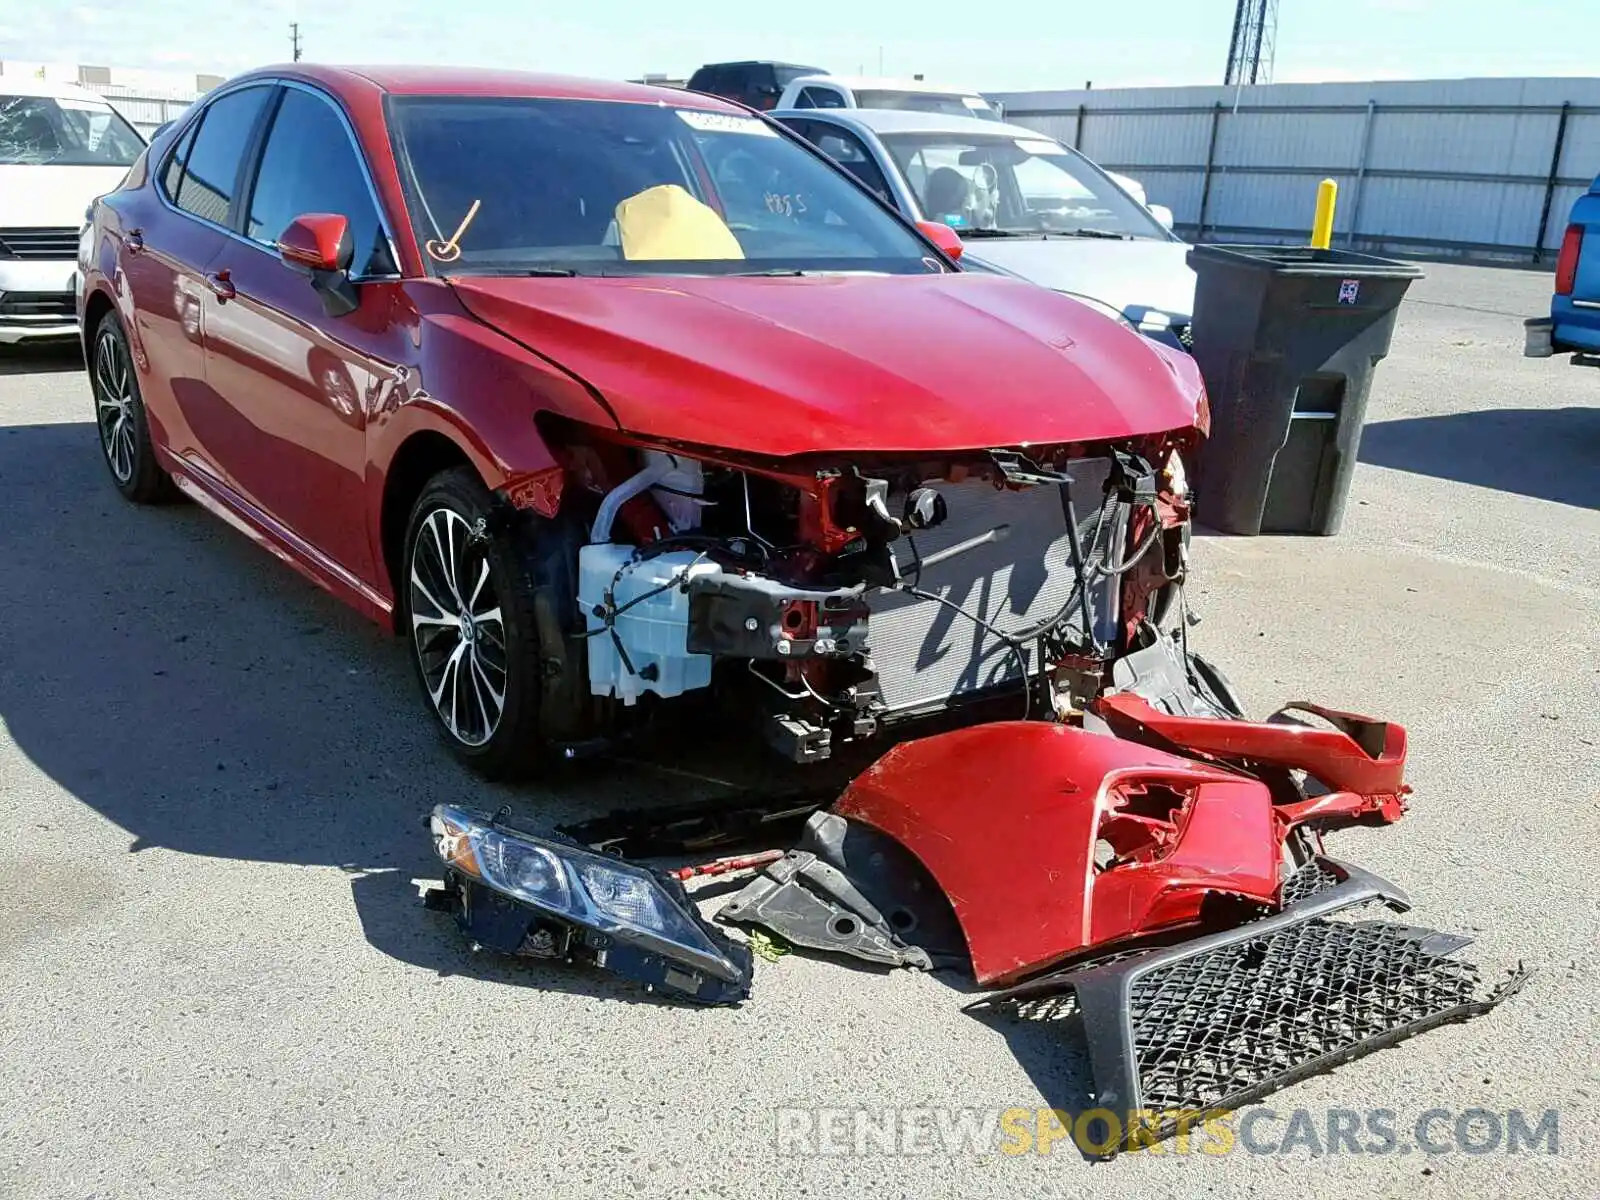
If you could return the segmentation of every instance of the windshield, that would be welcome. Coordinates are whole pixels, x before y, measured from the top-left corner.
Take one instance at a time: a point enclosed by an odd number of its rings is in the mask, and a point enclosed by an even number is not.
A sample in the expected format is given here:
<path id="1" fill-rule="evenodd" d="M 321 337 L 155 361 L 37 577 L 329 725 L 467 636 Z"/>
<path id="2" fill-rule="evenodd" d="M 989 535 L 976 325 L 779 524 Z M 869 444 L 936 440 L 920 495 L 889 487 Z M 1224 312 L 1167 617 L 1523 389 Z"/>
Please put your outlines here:
<path id="1" fill-rule="evenodd" d="M 700 274 L 779 273 L 846 270 L 926 274 L 947 269 L 919 238 L 825 159 L 801 147 L 759 118 L 640 103 L 561 99 L 450 97 L 404 97 L 391 100 L 391 123 L 419 242 L 432 269 L 453 273 Z"/>
<path id="2" fill-rule="evenodd" d="M 145 145 L 132 126 L 103 101 L 0 94 L 0 165 L 130 166 Z"/>
<path id="3" fill-rule="evenodd" d="M 998 121 L 1002 118 L 981 96 L 885 89 L 859 89 L 854 92 L 857 107 L 871 109 L 887 109 L 933 113 Z"/>
<path id="4" fill-rule="evenodd" d="M 1062 232 L 1173 240 L 1156 219 L 1085 158 L 1049 139 L 924 133 L 879 135 L 919 200 L 925 216 L 960 230 L 1020 233 Z"/>

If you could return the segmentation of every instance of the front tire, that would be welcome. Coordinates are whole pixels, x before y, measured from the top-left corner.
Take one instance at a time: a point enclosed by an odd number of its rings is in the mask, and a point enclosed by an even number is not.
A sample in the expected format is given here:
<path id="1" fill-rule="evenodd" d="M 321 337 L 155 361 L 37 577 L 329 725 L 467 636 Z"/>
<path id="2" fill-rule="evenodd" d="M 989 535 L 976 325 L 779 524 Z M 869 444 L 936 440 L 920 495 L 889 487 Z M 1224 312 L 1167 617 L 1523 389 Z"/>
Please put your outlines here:
<path id="1" fill-rule="evenodd" d="M 541 683 L 541 638 L 535 603 L 536 588 L 528 572 L 520 536 L 514 528 L 499 528 L 491 495 L 473 471 L 464 467 L 442 472 L 429 482 L 414 505 L 405 542 L 402 578 L 397 583 L 412 661 L 427 702 L 452 753 L 478 773 L 490 779 L 522 778 L 536 767 L 546 746 L 540 719 Z"/>
<path id="2" fill-rule="evenodd" d="M 96 328 L 88 365 L 102 455 L 116 488 L 127 500 L 143 504 L 167 502 L 177 497 L 176 486 L 157 460 L 127 338 L 115 313 L 106 313 Z"/>

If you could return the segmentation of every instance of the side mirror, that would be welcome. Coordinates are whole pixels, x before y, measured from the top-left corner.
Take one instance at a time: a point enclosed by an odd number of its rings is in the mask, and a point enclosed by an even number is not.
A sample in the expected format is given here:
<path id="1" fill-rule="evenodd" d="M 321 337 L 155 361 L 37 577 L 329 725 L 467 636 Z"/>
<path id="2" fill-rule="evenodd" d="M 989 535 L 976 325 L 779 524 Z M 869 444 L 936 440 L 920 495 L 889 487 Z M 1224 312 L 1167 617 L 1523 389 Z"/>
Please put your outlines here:
<path id="1" fill-rule="evenodd" d="M 1171 231 L 1174 225 L 1174 215 L 1169 207 L 1157 204 L 1153 204 L 1148 206 L 1151 213 L 1164 228 Z"/>
<path id="2" fill-rule="evenodd" d="M 953 260 L 959 260 L 964 250 L 964 243 L 953 228 L 940 222 L 923 220 L 917 222 L 918 229 L 944 253 Z"/>
<path id="3" fill-rule="evenodd" d="M 353 261 L 354 249 L 347 218 L 337 214 L 315 213 L 298 216 L 283 231 L 276 244 L 281 261 L 290 268 L 308 276 L 314 288 L 322 298 L 325 313 L 330 316 L 345 316 L 359 307 L 359 300 L 348 272 Z"/>
<path id="4" fill-rule="evenodd" d="M 347 218 L 336 214 L 305 214 L 293 220 L 279 237 L 276 248 L 285 264 L 298 269 L 313 271 L 347 271 L 353 259 L 353 248 Z"/>

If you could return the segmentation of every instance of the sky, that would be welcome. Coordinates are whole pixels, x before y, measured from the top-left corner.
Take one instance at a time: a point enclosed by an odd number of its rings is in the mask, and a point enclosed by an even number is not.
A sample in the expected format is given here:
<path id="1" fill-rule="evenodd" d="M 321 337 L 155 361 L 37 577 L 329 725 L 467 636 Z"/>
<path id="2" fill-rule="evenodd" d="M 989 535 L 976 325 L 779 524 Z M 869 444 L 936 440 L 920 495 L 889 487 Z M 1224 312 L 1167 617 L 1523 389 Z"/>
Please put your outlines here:
<path id="1" fill-rule="evenodd" d="M 681 78 L 706 61 L 764 58 L 801 62 L 839 73 L 912 74 L 991 91 L 1198 84 L 1222 83 L 1235 0 L 1000 0 L 989 8 L 966 2 L 879 0 L 872 4 L 817 0 L 783 6 L 745 0 L 597 0 L 536 6 L 513 0 L 7 0 L 0 4 L 0 59 L 226 74 L 290 58 L 289 23 L 299 21 L 306 60 L 353 63 L 404 62 L 492 65 L 616 78 L 661 71 Z M 1593 27 L 1594 0 L 1280 0 L 1274 82 L 1600 74 L 1592 37 L 1561 37 L 1562 31 Z"/>

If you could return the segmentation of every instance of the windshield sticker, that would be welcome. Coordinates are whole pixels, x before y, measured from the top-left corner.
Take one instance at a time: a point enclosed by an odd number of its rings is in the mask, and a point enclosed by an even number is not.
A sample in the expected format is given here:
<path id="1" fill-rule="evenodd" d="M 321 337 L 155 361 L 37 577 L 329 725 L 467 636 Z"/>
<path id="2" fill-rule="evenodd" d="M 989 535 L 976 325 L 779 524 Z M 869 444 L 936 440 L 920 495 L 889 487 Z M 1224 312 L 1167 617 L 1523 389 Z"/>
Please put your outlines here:
<path id="1" fill-rule="evenodd" d="M 693 129 L 704 132 L 723 132 L 775 137 L 775 131 L 758 118 L 711 112 L 690 110 L 675 110 L 679 118 Z"/>
<path id="2" fill-rule="evenodd" d="M 1027 153 L 1035 155 L 1052 155 L 1063 156 L 1067 153 L 1062 147 L 1051 141 L 1015 138 L 1017 148 Z"/>

